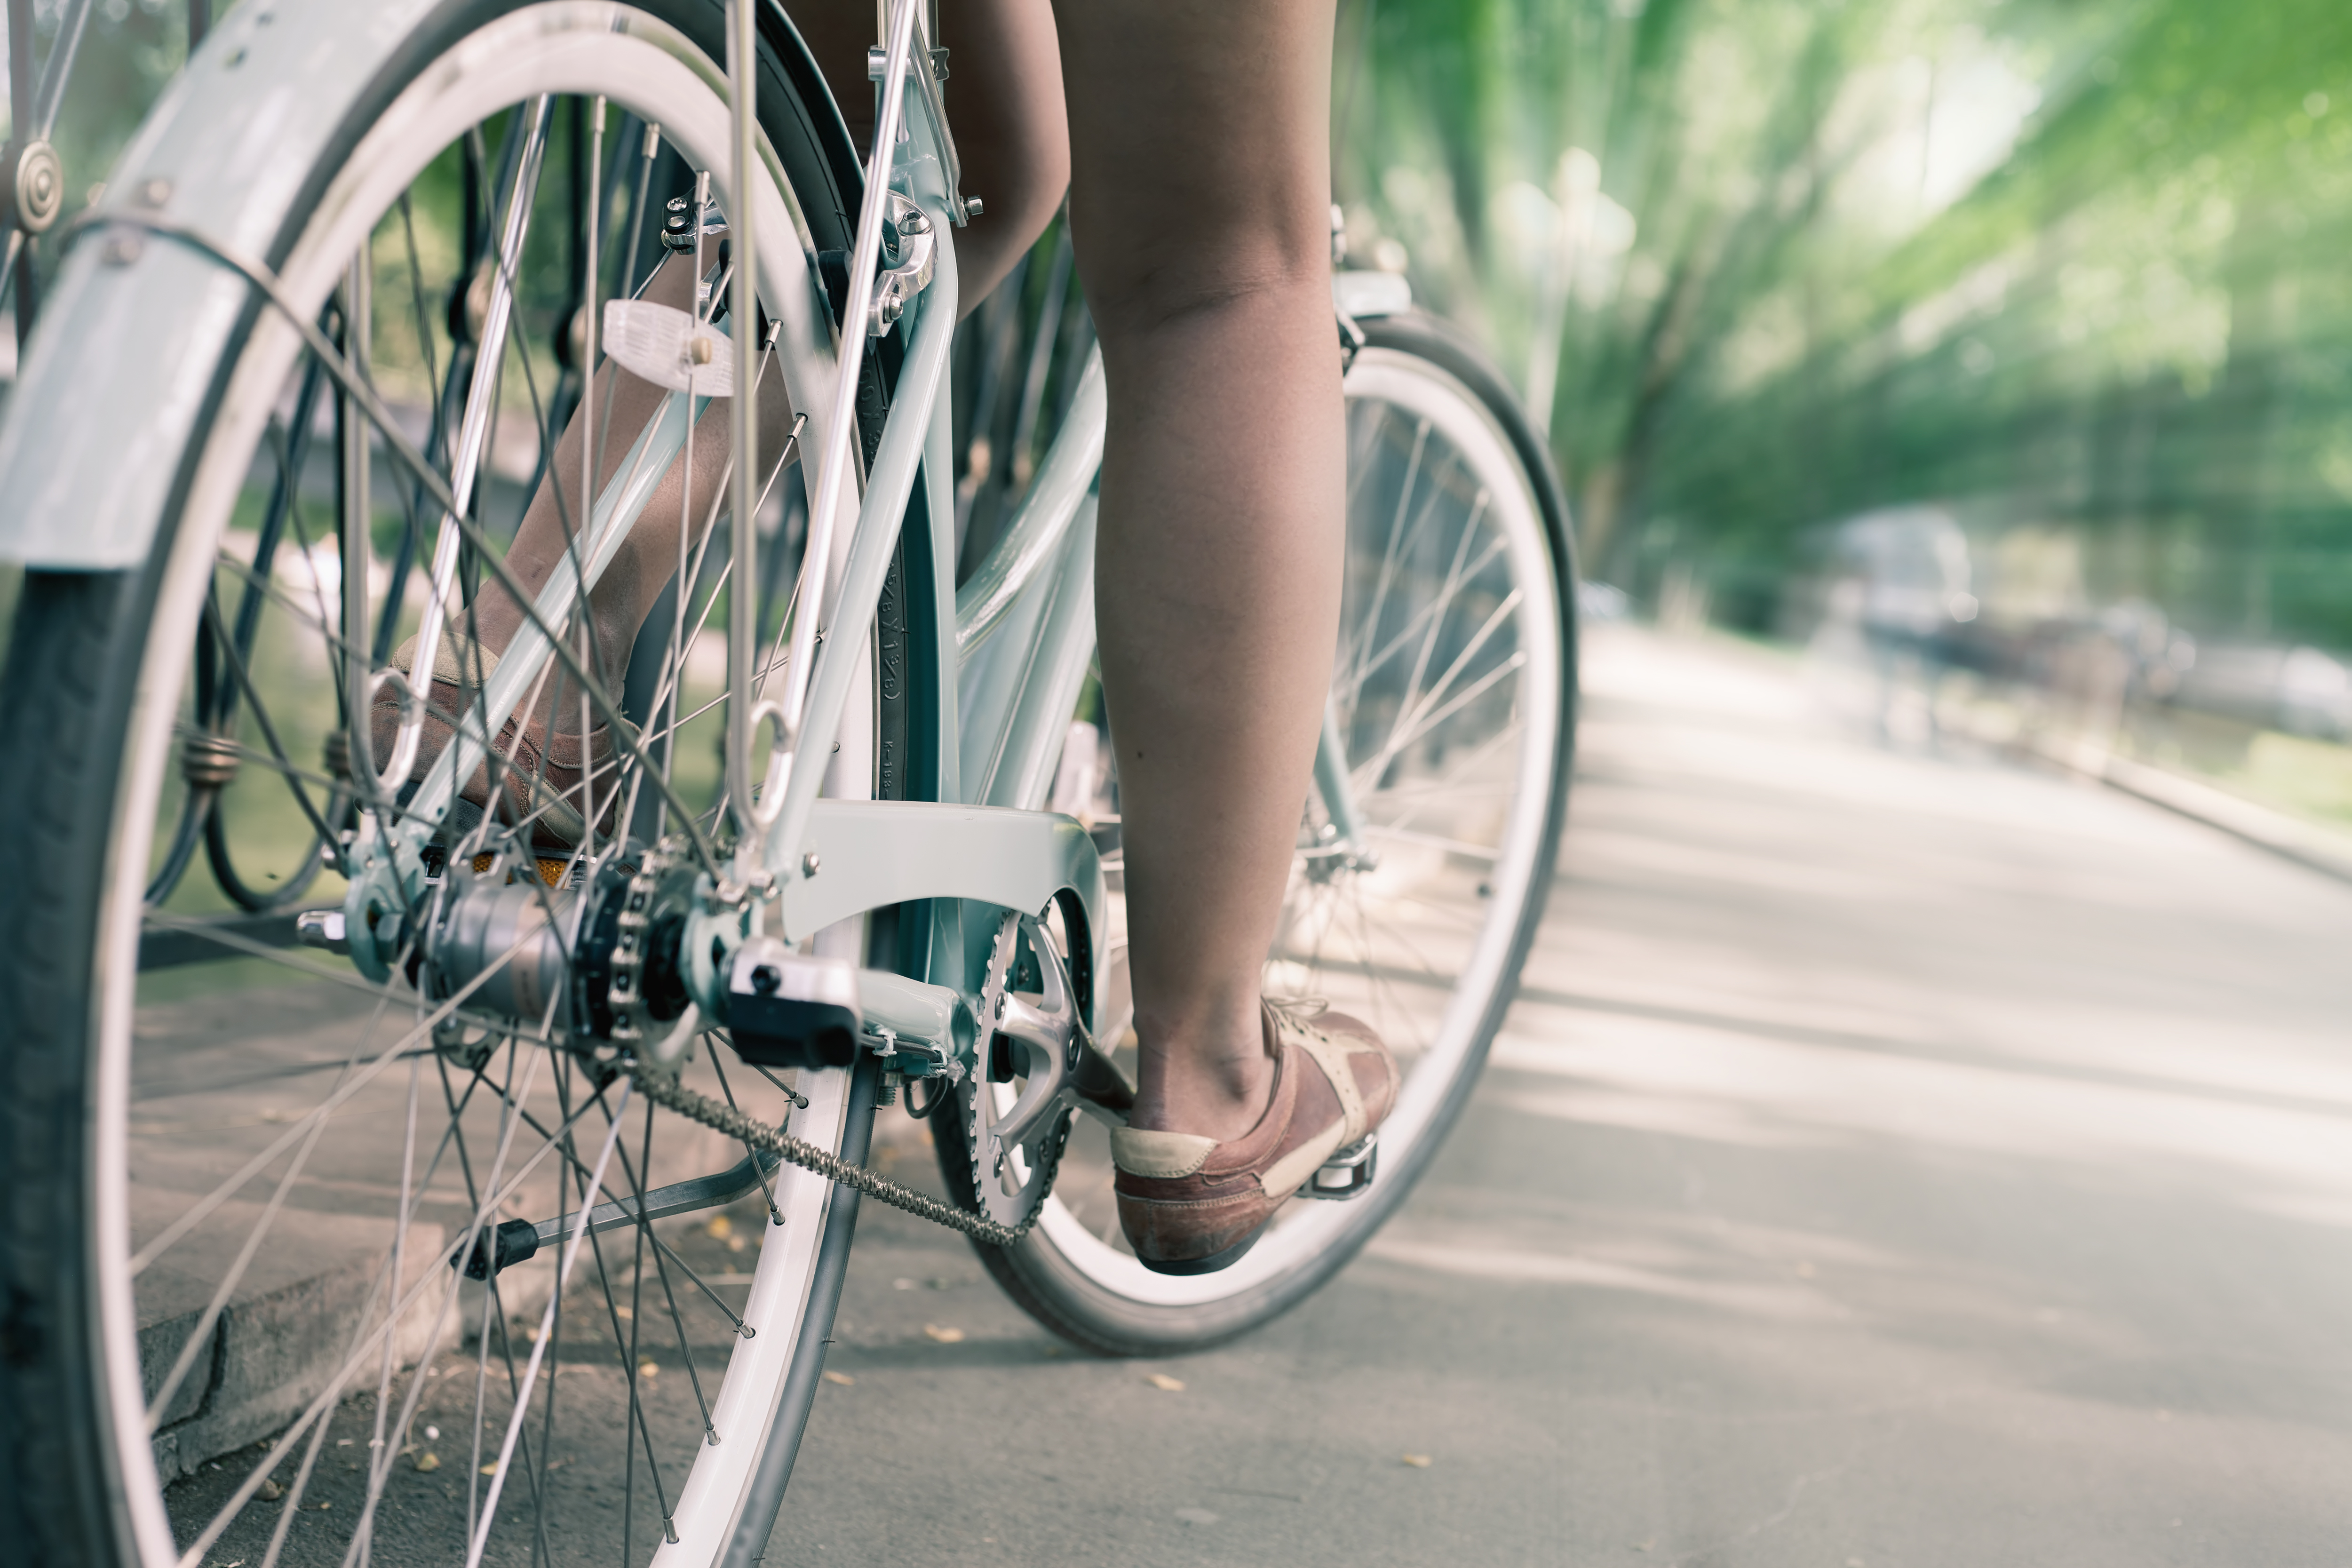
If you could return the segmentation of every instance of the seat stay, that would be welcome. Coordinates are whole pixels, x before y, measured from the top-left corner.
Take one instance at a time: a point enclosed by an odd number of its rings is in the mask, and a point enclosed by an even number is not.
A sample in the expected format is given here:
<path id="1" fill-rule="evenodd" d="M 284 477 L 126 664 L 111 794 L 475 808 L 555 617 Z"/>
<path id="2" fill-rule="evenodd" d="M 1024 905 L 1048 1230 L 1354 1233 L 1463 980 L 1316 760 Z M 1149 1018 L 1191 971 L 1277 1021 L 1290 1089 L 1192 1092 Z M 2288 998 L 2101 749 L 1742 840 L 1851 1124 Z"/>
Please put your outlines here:
<path id="1" fill-rule="evenodd" d="M 803 837 L 826 771 L 823 763 L 838 737 L 857 665 L 867 652 L 873 624 L 929 437 L 935 405 L 939 405 L 956 317 L 957 275 L 951 242 L 940 232 L 934 280 L 919 299 L 911 342 L 899 375 L 896 399 L 883 428 L 828 620 L 816 629 L 805 716 L 790 754 L 780 754 L 768 770 L 764 792 L 783 791 L 782 802 L 766 828 L 759 861 L 781 891 L 803 875 L 795 845 Z M 940 229 L 945 222 L 938 192 L 919 190 L 917 196 Z M 803 615 L 814 584 L 803 583 Z M 740 776 L 756 776 L 747 766 Z"/>
<path id="2" fill-rule="evenodd" d="M 906 544 L 931 554 L 942 581 L 952 558 L 953 510 L 946 501 L 948 352 L 957 314 L 957 265 L 945 164 L 920 116 L 910 116 L 894 181 L 932 217 L 937 272 L 908 314 L 909 343 L 812 663 L 804 720 L 790 763 L 772 768 L 761 793 L 784 792 L 759 856 L 779 899 L 777 933 L 794 942 L 835 922 L 887 905 L 935 899 L 964 900 L 1034 913 L 1064 889 L 1076 893 L 1090 921 L 1101 919 L 1102 871 L 1091 840 L 1077 822 L 1039 812 L 1093 648 L 1093 489 L 1103 446 L 1106 407 L 1099 351 L 1089 354 L 1068 414 L 1042 462 L 1027 500 L 949 612 L 943 602 L 929 670 L 894 672 L 929 679 L 939 697 L 940 793 L 972 805 L 821 798 L 822 765 L 841 729 L 857 661 L 865 656 L 919 472 L 927 479 L 929 539 Z"/>

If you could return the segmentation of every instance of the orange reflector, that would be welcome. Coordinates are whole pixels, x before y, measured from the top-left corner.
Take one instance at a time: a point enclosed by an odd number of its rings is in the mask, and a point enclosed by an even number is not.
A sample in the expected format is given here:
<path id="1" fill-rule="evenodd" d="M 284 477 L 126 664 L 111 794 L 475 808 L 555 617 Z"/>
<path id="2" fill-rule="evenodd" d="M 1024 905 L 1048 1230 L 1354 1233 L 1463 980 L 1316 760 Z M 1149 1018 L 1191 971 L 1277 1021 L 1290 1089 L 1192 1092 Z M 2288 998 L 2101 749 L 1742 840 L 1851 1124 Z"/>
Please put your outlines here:
<path id="1" fill-rule="evenodd" d="M 536 866 L 541 879 L 550 888 L 561 887 L 570 862 L 566 858 L 536 857 Z M 488 874 L 497 857 L 488 852 L 475 855 L 471 862 L 473 871 L 477 876 Z M 510 873 L 509 882 L 514 880 Z"/>

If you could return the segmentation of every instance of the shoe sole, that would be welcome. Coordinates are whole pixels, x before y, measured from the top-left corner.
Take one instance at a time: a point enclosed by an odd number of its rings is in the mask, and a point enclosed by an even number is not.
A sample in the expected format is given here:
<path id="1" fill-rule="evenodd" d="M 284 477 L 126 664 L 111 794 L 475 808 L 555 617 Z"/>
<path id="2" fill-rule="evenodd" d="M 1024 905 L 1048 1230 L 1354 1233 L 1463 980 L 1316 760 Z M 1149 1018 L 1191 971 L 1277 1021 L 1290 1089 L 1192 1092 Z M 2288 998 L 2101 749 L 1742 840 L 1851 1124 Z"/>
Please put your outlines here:
<path id="1" fill-rule="evenodd" d="M 1154 1260 L 1139 1256 L 1137 1260 L 1148 1269 L 1156 1273 L 1173 1276 L 1197 1276 L 1219 1271 L 1237 1261 L 1249 1251 L 1265 1233 L 1270 1221 L 1270 1219 L 1242 1240 L 1222 1250 L 1199 1258 Z"/>

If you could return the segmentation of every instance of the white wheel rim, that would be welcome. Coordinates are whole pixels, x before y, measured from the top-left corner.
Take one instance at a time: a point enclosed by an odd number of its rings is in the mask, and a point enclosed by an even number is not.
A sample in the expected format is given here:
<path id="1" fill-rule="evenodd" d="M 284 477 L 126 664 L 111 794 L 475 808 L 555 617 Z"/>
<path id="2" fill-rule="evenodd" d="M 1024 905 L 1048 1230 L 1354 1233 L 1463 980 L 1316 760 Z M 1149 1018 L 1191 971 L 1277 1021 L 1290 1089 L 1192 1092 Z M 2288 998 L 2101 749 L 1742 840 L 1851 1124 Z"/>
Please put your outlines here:
<path id="1" fill-rule="evenodd" d="M 128 1218 L 130 1053 L 143 885 L 177 696 L 215 551 L 272 405 L 302 349 L 284 319 L 266 311 L 247 343 L 215 420 L 185 506 L 147 647 L 100 924 L 102 980 L 92 1183 L 107 1389 L 117 1433 L 143 1434 L 145 1425 Z M 558 2 L 509 14 L 457 42 L 393 101 L 352 154 L 278 274 L 295 308 L 314 315 L 338 284 L 346 258 L 429 161 L 470 126 L 540 93 L 606 96 L 615 109 L 641 112 L 692 165 L 711 170 L 715 192 L 730 188 L 725 77 L 668 25 L 626 6 Z M 709 1414 L 723 1441 L 701 1446 L 672 1510 L 679 1540 L 658 1549 L 656 1562 L 679 1564 L 717 1561 L 740 1511 L 793 1359 L 832 1185 L 815 1174 L 785 1165 L 775 1175 L 774 1199 L 786 1222 L 761 1250 L 744 1318 L 758 1332 L 732 1346 Z M 832 330 L 808 277 L 813 240 L 763 136 L 771 178 L 754 200 L 762 298 L 784 326 L 778 359 L 793 405 L 809 415 L 808 449 L 820 449 L 833 363 Z M 152 1455 L 142 1436 L 117 1443 L 140 1554 L 152 1565 L 180 1562 Z M 799 1134 L 837 1148 L 847 1110 L 847 1072 L 803 1073 L 808 1107 L 793 1118 Z M 870 735 L 846 725 L 837 772 L 854 772 Z"/>

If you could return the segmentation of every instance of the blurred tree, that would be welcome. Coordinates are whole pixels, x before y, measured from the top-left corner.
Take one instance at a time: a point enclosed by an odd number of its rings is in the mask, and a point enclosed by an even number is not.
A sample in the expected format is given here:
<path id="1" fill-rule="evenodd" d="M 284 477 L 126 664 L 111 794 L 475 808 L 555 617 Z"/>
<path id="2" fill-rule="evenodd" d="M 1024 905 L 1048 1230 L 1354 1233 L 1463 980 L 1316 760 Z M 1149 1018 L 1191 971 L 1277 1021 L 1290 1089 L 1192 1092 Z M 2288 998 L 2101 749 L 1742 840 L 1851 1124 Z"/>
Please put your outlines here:
<path id="1" fill-rule="evenodd" d="M 2081 540 L 2094 597 L 2151 596 L 2209 628 L 2352 644 L 2352 367 L 2336 347 L 2352 325 L 2352 285 L 2336 261 L 2352 218 L 2352 10 L 2336 0 L 2279 0 L 2253 8 L 2200 0 L 1357 0 L 1343 31 L 1339 175 L 1360 260 L 1403 265 L 1425 300 L 1478 330 L 1535 395 L 1578 506 L 1588 571 L 1651 584 L 1664 555 L 1697 563 L 1725 594 L 1775 580 L 1830 521 L 1881 504 L 1943 500 L 1985 527 L 2063 528 Z"/>

